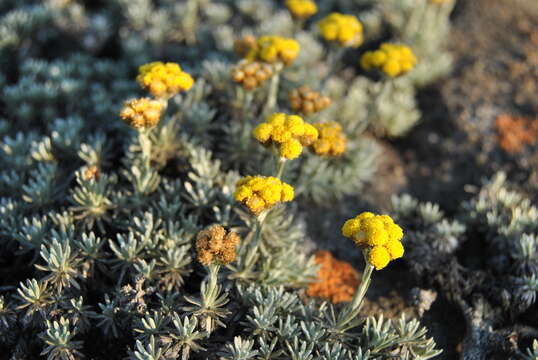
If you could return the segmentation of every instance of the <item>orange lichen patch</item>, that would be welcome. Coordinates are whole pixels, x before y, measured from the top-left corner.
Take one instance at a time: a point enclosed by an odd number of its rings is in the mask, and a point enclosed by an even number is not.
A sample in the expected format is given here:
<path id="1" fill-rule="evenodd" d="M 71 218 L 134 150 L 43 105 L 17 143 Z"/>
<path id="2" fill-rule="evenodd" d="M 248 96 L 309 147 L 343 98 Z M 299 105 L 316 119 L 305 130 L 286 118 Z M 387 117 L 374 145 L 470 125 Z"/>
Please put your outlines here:
<path id="1" fill-rule="evenodd" d="M 359 284 L 359 273 L 347 262 L 338 260 L 332 256 L 330 252 L 322 250 L 315 253 L 315 262 L 321 266 L 317 277 L 317 281 L 310 284 L 307 290 L 307 295 L 314 297 L 318 297 L 329 300 L 333 303 L 350 302 Z"/>
<path id="2" fill-rule="evenodd" d="M 498 136 L 498 142 L 501 148 L 507 152 L 512 153 L 516 153 L 521 151 L 525 145 L 530 145 L 536 143 L 538 139 L 538 120 L 520 117 L 516 117 L 508 115 L 502 115 L 496 118 L 496 125 Z"/>

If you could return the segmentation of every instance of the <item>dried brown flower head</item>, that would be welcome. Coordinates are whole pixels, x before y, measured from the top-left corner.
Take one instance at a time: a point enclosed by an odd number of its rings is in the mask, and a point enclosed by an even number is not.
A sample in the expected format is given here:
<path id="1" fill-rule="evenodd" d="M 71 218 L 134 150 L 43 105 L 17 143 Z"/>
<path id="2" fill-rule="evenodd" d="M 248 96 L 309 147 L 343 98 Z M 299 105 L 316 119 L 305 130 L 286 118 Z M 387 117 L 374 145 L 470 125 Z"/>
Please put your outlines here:
<path id="1" fill-rule="evenodd" d="M 231 76 L 234 82 L 240 84 L 247 90 L 252 90 L 260 86 L 268 79 L 273 75 L 273 72 L 271 66 L 256 61 L 252 62 L 247 61 L 243 59 L 237 66 L 233 68 L 231 72 Z"/>
<path id="2" fill-rule="evenodd" d="M 301 113 L 305 115 L 309 115 L 320 111 L 328 107 L 332 103 L 329 97 L 321 95 L 320 93 L 312 90 L 308 86 L 303 86 L 298 88 L 291 91 L 289 95 L 290 104 L 292 109 L 297 112 Z"/>
<path id="3" fill-rule="evenodd" d="M 91 179 L 99 180 L 100 175 L 100 171 L 98 167 L 96 165 L 92 165 L 85 168 L 83 175 L 85 180 L 93 180 Z"/>
<path id="4" fill-rule="evenodd" d="M 120 118 L 129 125 L 136 129 L 147 128 L 151 128 L 156 126 L 160 120 L 162 105 L 159 101 L 148 98 L 141 98 L 135 99 L 126 102 L 120 113 Z"/>
<path id="5" fill-rule="evenodd" d="M 247 35 L 243 37 L 235 40 L 233 45 L 234 51 L 237 55 L 241 57 L 245 57 L 251 50 L 257 46 L 257 41 L 255 37 L 251 35 Z"/>
<path id="6" fill-rule="evenodd" d="M 199 232 L 196 239 L 196 246 L 199 262 L 204 265 L 208 265 L 216 261 L 222 264 L 227 264 L 233 262 L 237 256 L 236 247 L 240 243 L 240 238 L 237 233 L 230 231 L 227 232 L 221 225 L 213 225 Z"/>

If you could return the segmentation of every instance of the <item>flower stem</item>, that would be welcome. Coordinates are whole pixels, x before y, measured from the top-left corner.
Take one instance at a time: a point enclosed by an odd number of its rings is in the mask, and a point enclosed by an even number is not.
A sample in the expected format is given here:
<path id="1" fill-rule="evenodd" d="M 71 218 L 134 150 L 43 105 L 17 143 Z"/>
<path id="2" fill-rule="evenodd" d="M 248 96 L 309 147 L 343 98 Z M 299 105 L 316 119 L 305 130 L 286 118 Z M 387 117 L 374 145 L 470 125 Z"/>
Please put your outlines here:
<path id="1" fill-rule="evenodd" d="M 280 180 L 283 174 L 286 163 L 286 159 L 284 158 L 280 158 L 278 162 L 278 166 L 276 176 Z"/>
<path id="2" fill-rule="evenodd" d="M 350 328 L 355 326 L 357 323 L 355 319 L 358 315 L 362 306 L 365 295 L 368 289 L 371 282 L 371 277 L 374 267 L 367 260 L 364 252 L 365 260 L 366 264 L 363 272 L 361 282 L 353 297 L 352 301 L 344 307 L 338 318 L 335 328 L 340 331 L 345 331 Z"/>
<path id="3" fill-rule="evenodd" d="M 264 221 L 265 221 L 266 217 L 268 213 L 266 209 L 259 214 L 254 218 L 256 218 L 255 231 L 252 240 L 253 247 L 257 247 L 260 239 Z"/>
<path id="4" fill-rule="evenodd" d="M 335 74 L 339 69 L 339 64 L 344 54 L 345 50 L 346 49 L 342 47 L 338 47 L 336 48 L 332 47 L 329 51 L 327 58 L 328 69 L 326 77 L 323 79 L 322 83 L 322 87 L 326 87 L 325 86 L 329 78 Z"/>
<path id="5" fill-rule="evenodd" d="M 274 108 L 277 102 L 278 89 L 280 78 L 280 73 L 283 67 L 283 63 L 276 63 L 274 66 L 274 74 L 271 79 L 269 91 L 267 101 L 264 108 L 262 113 L 267 116 Z"/>
<path id="6" fill-rule="evenodd" d="M 303 29 L 305 22 L 305 20 L 303 19 L 296 19 L 294 22 L 294 29 L 293 31 L 294 33 L 295 38 L 299 32 Z"/>
<path id="7" fill-rule="evenodd" d="M 183 24 L 184 24 L 185 35 L 185 39 L 188 44 L 192 44 L 196 42 L 196 29 L 198 22 L 199 0 L 188 0 L 187 2 L 185 15 Z"/>
<path id="8" fill-rule="evenodd" d="M 216 293 L 216 289 L 218 277 L 218 273 L 220 269 L 220 265 L 218 264 L 210 264 L 208 268 L 209 272 L 208 285 L 207 290 L 207 294 L 210 295 L 211 300 L 213 295 L 214 294 Z"/>
<path id="9" fill-rule="evenodd" d="M 152 146 L 149 134 L 150 136 L 151 129 L 143 129 L 139 131 L 139 142 L 142 152 L 142 158 L 144 165 L 145 169 L 149 169 L 151 164 L 151 148 Z"/>
<path id="10" fill-rule="evenodd" d="M 304 192 L 309 185 L 314 181 L 323 164 L 325 164 L 325 162 L 321 161 L 320 160 L 312 172 L 308 175 L 308 179 L 306 180 L 302 180 L 301 177 L 303 176 L 302 171 L 303 166 L 302 168 L 301 166 L 301 173 L 299 179 L 301 179 L 300 184 L 297 188 L 295 192 L 296 196 L 297 196 Z"/>
<path id="11" fill-rule="evenodd" d="M 380 106 L 381 100 L 385 97 L 386 93 L 390 91 L 393 85 L 393 80 L 389 78 L 383 80 L 381 86 L 377 92 L 372 95 L 372 100 L 369 104 L 367 108 L 367 116 L 366 118 L 369 124 L 375 125 L 377 123 L 376 119 L 372 118 L 375 115 L 379 113 Z"/>

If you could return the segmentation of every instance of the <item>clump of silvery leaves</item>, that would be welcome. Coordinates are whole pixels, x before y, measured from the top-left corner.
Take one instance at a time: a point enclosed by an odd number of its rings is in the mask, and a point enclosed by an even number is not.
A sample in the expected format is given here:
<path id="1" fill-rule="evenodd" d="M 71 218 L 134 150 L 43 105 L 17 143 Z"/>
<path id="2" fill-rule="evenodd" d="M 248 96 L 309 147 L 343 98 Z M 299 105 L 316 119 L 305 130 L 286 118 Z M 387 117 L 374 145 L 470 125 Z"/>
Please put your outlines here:
<path id="1" fill-rule="evenodd" d="M 228 77 L 231 68 L 238 60 L 232 51 L 233 39 L 240 34 L 292 36 L 294 22 L 282 5 L 266 0 L 214 1 L 191 0 L 187 1 L 114 0 L 103 2 L 64 0 L 5 0 L 0 3 L 0 165 L 0 349 L 12 359 L 43 358 L 54 359 L 107 358 L 156 359 L 382 359 L 392 355 L 407 359 L 429 359 L 440 352 L 416 320 L 386 320 L 381 314 L 344 328 L 336 327 L 340 307 L 305 299 L 303 289 L 314 278 L 318 269 L 306 249 L 316 247 L 307 237 L 301 217 L 293 207 L 280 207 L 271 212 L 261 240 L 270 251 L 262 256 L 239 246 L 237 261 L 219 273 L 217 292 L 208 293 L 204 286 L 208 271 L 196 262 L 192 243 L 197 232 L 215 222 L 250 237 L 254 222 L 231 198 L 238 177 L 252 170 L 263 171 L 264 150 L 250 138 L 251 129 L 260 119 L 253 117 L 242 123 L 230 119 L 237 90 Z M 362 116 L 378 82 L 359 78 L 350 83 L 337 74 L 327 79 L 327 89 L 335 104 L 319 120 L 338 120 L 349 135 L 349 155 L 329 163 L 313 157 L 289 167 L 290 176 L 304 187 L 301 197 L 321 202 L 360 191 L 376 172 L 377 142 L 366 131 L 397 136 L 408 130 L 420 117 L 414 99 L 414 85 L 398 85 L 375 117 Z M 153 60 L 177 61 L 197 79 L 190 93 L 170 99 L 166 117 L 152 134 L 152 169 L 141 166 L 141 151 L 135 132 L 120 122 L 117 115 L 124 100 L 142 94 L 134 80 L 138 66 Z M 325 73 L 316 71 L 323 63 L 326 50 L 312 20 L 296 35 L 303 53 L 281 83 L 279 105 L 286 111 L 286 91 L 304 83 L 319 87 Z M 381 15 L 370 10 L 356 14 L 374 29 Z M 333 10 L 347 10 L 338 1 L 326 1 L 320 8 L 319 18 Z"/>
<path id="2" fill-rule="evenodd" d="M 393 197 L 393 209 L 408 232 L 406 260 L 425 286 L 434 286 L 446 297 L 458 305 L 465 317 L 467 330 L 463 344 L 463 357 L 473 359 L 486 358 L 493 354 L 503 354 L 509 358 L 522 356 L 514 337 L 522 343 L 529 342 L 538 335 L 533 329 L 537 326 L 535 317 L 531 316 L 535 308 L 538 288 L 538 209 L 525 194 L 517 190 L 504 173 L 499 173 L 486 181 L 481 188 L 467 189 L 475 194 L 471 199 L 462 203 L 459 212 L 448 217 L 437 204 L 420 202 L 409 195 Z M 537 350 L 535 345 L 533 350 L 529 350 L 529 356 Z"/>

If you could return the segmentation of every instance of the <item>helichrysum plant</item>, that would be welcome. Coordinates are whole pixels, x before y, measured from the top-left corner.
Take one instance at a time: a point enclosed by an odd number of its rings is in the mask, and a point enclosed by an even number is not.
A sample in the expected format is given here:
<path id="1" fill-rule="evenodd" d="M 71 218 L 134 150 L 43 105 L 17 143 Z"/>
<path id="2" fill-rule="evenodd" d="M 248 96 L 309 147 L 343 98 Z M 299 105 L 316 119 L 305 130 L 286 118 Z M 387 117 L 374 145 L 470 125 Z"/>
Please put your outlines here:
<path id="1" fill-rule="evenodd" d="M 336 13 L 332 13 L 324 18 L 317 24 L 321 35 L 324 40 L 335 43 L 342 47 L 357 47 L 363 43 L 363 27 L 359 20 L 355 16 L 346 14 Z"/>
<path id="2" fill-rule="evenodd" d="M 294 188 L 288 184 L 284 183 L 275 177 L 248 176 L 239 180 L 236 184 L 237 188 L 234 194 L 235 199 L 245 205 L 253 214 L 258 215 L 264 210 L 269 209 L 278 203 L 291 201 L 294 197 Z"/>
<path id="3" fill-rule="evenodd" d="M 180 66 L 176 63 L 171 63 L 153 62 L 140 66 L 137 80 L 141 87 L 145 89 L 155 97 L 167 99 L 181 91 L 188 91 L 193 85 L 194 81 L 190 75 L 182 70 Z"/>
<path id="4" fill-rule="evenodd" d="M 296 158 L 302 153 L 303 147 L 312 144 L 318 137 L 318 130 L 312 125 L 304 121 L 300 116 L 294 115 L 289 115 L 282 113 L 275 113 L 267 118 L 267 120 L 256 127 L 253 132 L 254 137 L 261 143 L 266 146 L 277 146 L 278 153 L 281 158 L 291 160 Z"/>
<path id="5" fill-rule="evenodd" d="M 159 122 L 161 115 L 162 105 L 159 101 L 146 98 L 139 98 L 141 99 L 136 99 L 126 102 L 120 113 L 120 118 L 130 126 L 136 129 L 149 129 L 155 127 Z"/>
<path id="6" fill-rule="evenodd" d="M 360 62 L 362 67 L 366 70 L 376 68 L 382 71 L 387 77 L 397 77 L 405 74 L 413 69 L 417 62 L 417 60 L 411 49 L 407 46 L 398 44 L 383 43 L 378 50 L 366 52 L 362 55 Z"/>
<path id="7" fill-rule="evenodd" d="M 362 132 L 379 124 L 390 135 L 400 135 L 417 120 L 413 82 L 404 82 L 422 63 L 422 53 L 414 70 L 398 60 L 399 71 L 387 65 L 395 76 L 394 89 L 375 100 L 381 83 L 359 74 L 349 81 L 335 70 L 358 65 L 341 62 L 343 50 L 356 58 L 364 41 L 379 41 L 363 31 L 361 12 L 328 14 L 329 10 L 347 12 L 341 4 L 305 0 L 274 2 L 264 0 L 163 2 L 118 0 L 90 6 L 85 1 L 9 1 L 0 3 L 1 106 L 0 127 L 0 256 L 3 275 L 0 280 L 0 350 L 16 359 L 181 359 L 306 359 L 430 359 L 441 352 L 417 320 L 386 320 L 382 314 L 360 314 L 374 268 L 381 270 L 403 254 L 402 231 L 388 216 L 362 214 L 344 229 L 366 261 L 361 284 L 355 263 L 334 265 L 341 277 L 324 286 L 315 282 L 324 263 L 315 254 L 317 237 L 309 238 L 306 224 L 311 202 L 327 204 L 351 194 L 357 197 L 376 173 L 380 148 L 375 138 Z M 537 287 L 533 209 L 509 195 L 501 205 L 491 195 L 471 204 L 473 220 L 462 223 L 446 219 L 434 206 L 400 202 L 394 209 L 406 234 L 422 233 L 417 239 L 405 239 L 405 261 L 414 271 L 420 268 L 415 259 L 425 243 L 435 249 L 428 254 L 452 254 L 459 246 L 466 227 L 492 218 L 487 209 L 508 205 L 495 227 L 500 247 L 523 232 L 506 256 L 515 265 L 513 285 L 519 312 L 534 304 Z M 524 223 L 503 222 L 513 206 L 526 214 Z M 414 37 L 396 36 L 386 41 L 417 47 Z M 421 220 L 424 231 L 399 214 L 402 208 Z M 372 100 L 382 103 L 374 116 L 366 116 Z M 305 297 L 308 293 L 336 304 Z M 347 241 L 335 233 L 333 241 Z M 50 45 L 57 47 L 51 60 Z"/>
<path id="8" fill-rule="evenodd" d="M 393 219 L 387 215 L 376 215 L 369 212 L 365 212 L 352 219 L 346 221 L 342 228 L 342 234 L 346 237 L 351 238 L 364 252 L 369 264 L 378 270 L 382 269 L 388 265 L 390 261 L 402 257 L 404 253 L 404 249 L 401 242 L 403 235 L 403 231 L 400 226 L 394 223 Z"/>
<path id="9" fill-rule="evenodd" d="M 285 4 L 287 8 L 290 12 L 294 18 L 301 20 L 307 19 L 317 13 L 317 6 L 315 2 L 311 0 L 286 0 Z"/>

